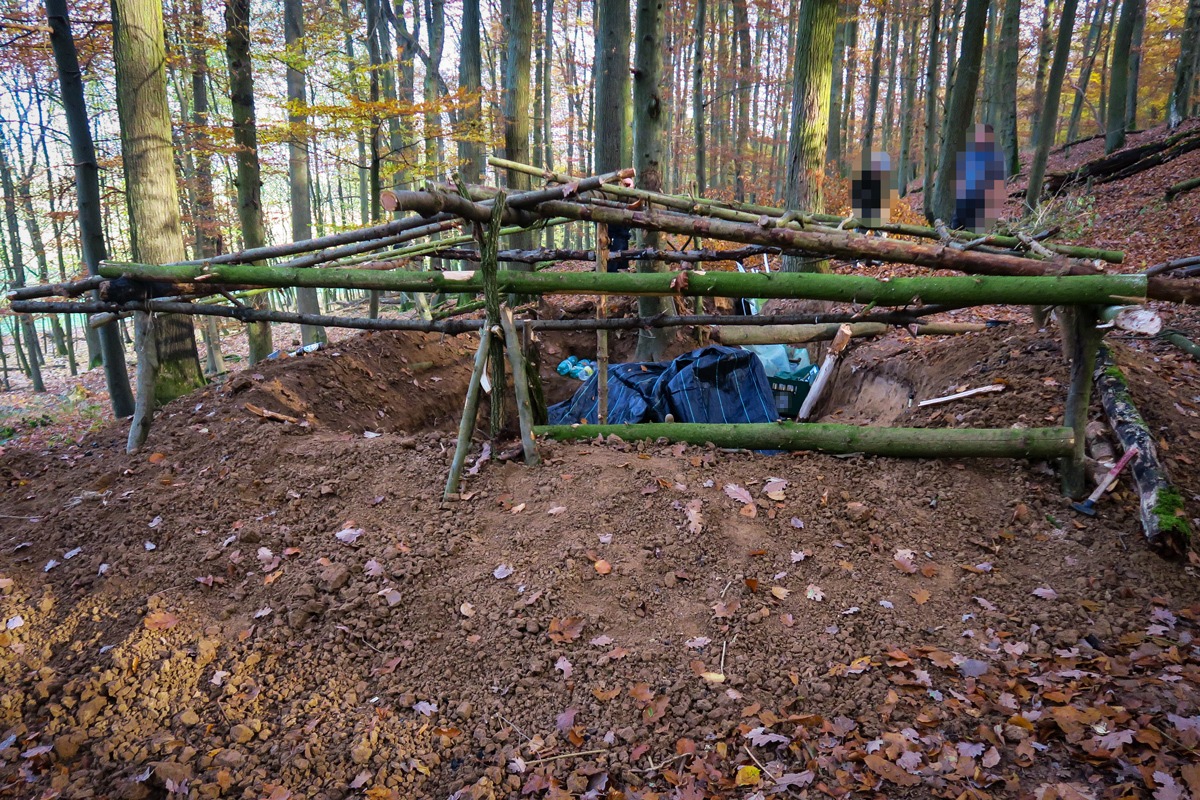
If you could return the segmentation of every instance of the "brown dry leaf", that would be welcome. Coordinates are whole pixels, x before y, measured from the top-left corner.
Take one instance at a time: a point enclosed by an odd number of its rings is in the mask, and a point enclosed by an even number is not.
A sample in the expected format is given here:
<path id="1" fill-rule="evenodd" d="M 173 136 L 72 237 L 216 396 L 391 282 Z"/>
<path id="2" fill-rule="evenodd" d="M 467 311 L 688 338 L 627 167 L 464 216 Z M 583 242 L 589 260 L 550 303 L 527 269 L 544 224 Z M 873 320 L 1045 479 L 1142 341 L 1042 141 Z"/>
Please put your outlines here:
<path id="1" fill-rule="evenodd" d="M 284 570 L 278 570 L 274 572 L 265 576 L 264 577 L 264 585 L 268 586 L 274 583 L 278 578 L 282 576 Z"/>
<path id="2" fill-rule="evenodd" d="M 920 589 L 910 592 L 910 595 L 918 605 L 924 605 L 931 597 L 931 593 L 927 590 L 921 587 Z"/>
<path id="3" fill-rule="evenodd" d="M 619 695 L 621 691 L 620 687 L 614 688 L 610 690 L 605 690 L 598 687 L 594 687 L 591 692 L 597 700 L 602 703 L 606 703 L 612 700 Z"/>
<path id="4" fill-rule="evenodd" d="M 147 629 L 156 631 L 167 630 L 174 627 L 179 623 L 179 619 L 174 615 L 166 611 L 155 611 L 147 615 L 144 619 L 144 624 Z"/>
<path id="5" fill-rule="evenodd" d="M 848 572 L 852 572 L 854 568 L 853 563 L 846 560 L 840 560 L 838 563 L 840 568 Z"/>
<path id="6" fill-rule="evenodd" d="M 600 559 L 594 562 L 594 568 L 597 573 L 601 575 L 606 575 L 612 573 L 612 565 L 606 560 Z"/>
<path id="7" fill-rule="evenodd" d="M 579 637 L 582 631 L 583 623 L 583 617 L 567 617 L 563 618 L 551 618 L 548 634 L 551 641 L 562 643 L 573 641 Z"/>
<path id="8" fill-rule="evenodd" d="M 743 580 L 745 585 L 752 593 L 757 593 L 759 586 L 759 581 L 755 578 L 747 578 Z"/>
<path id="9" fill-rule="evenodd" d="M 932 579 L 938 574 L 938 566 L 931 562 L 922 567 L 920 571 L 924 577 Z"/>
<path id="10" fill-rule="evenodd" d="M 775 586 L 771 588 L 770 592 L 772 596 L 779 600 L 783 600 L 787 598 L 791 591 L 781 586 Z"/>
<path id="11" fill-rule="evenodd" d="M 901 786 L 914 786 L 922 782 L 920 777 L 909 773 L 897 765 L 887 760 L 879 754 L 871 754 L 866 756 L 865 763 L 871 770 L 886 780 Z"/>
<path id="12" fill-rule="evenodd" d="M 780 614 L 780 620 L 782 625 L 787 628 L 791 628 L 794 624 L 794 618 L 792 614 L 788 613 Z"/>
<path id="13" fill-rule="evenodd" d="M 712 606 L 716 618 L 729 618 L 737 611 L 740 606 L 740 601 L 736 599 L 731 599 L 727 601 L 720 601 Z"/>
<path id="14" fill-rule="evenodd" d="M 689 500 L 685 507 L 685 511 L 688 522 L 688 531 L 693 534 L 698 534 L 702 532 L 704 523 L 704 519 L 702 513 L 702 501 L 698 499 Z"/>
<path id="15" fill-rule="evenodd" d="M 150 455 L 147 459 L 149 463 L 154 464 L 158 464 L 164 461 L 166 457 L 163 453 L 159 452 L 155 452 Z"/>
<path id="16" fill-rule="evenodd" d="M 726 679 L 725 674 L 714 672 L 703 672 L 699 677 L 707 683 L 720 684 L 724 683 Z"/>
<path id="17" fill-rule="evenodd" d="M 647 683 L 638 683 L 629 688 L 629 694 L 635 699 L 643 703 L 650 703 L 654 698 L 654 694 Z"/>
<path id="18" fill-rule="evenodd" d="M 739 515 L 752 519 L 757 517 L 757 507 L 752 503 L 742 507 L 739 511 Z"/>
<path id="19" fill-rule="evenodd" d="M 901 571 L 910 574 L 917 572 L 917 568 L 913 563 L 916 554 L 911 550 L 906 549 L 896 550 L 893 562 L 894 566 Z"/>

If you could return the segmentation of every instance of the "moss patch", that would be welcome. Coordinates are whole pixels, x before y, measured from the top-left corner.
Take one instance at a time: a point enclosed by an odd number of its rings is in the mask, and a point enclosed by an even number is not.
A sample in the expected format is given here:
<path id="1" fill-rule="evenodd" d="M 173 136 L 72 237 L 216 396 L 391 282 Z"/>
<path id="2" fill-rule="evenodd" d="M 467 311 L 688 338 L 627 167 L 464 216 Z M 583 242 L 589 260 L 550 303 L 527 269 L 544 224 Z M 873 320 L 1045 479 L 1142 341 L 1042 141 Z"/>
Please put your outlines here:
<path id="1" fill-rule="evenodd" d="M 1173 488 L 1162 489 L 1158 492 L 1155 505 L 1152 512 L 1158 521 L 1160 530 L 1165 533 L 1180 535 L 1185 541 L 1189 539 L 1191 531 L 1186 518 L 1182 513 L 1184 508 L 1183 499 L 1179 492 Z"/>

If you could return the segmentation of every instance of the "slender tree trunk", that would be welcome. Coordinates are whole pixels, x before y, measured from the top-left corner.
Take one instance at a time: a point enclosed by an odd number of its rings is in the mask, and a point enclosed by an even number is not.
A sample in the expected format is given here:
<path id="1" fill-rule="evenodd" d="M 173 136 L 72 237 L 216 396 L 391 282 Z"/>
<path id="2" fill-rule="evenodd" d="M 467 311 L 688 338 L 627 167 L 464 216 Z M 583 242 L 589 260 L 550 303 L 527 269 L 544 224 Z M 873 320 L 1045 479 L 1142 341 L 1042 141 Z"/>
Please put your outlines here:
<path id="1" fill-rule="evenodd" d="M 1039 125 L 1040 117 L 1043 112 L 1046 88 L 1046 74 L 1049 64 L 1052 51 L 1053 41 L 1051 26 L 1053 15 L 1053 0 L 1045 0 L 1040 30 L 1037 65 L 1030 116 L 1030 144 L 1036 147 L 1036 136 Z"/>
<path id="2" fill-rule="evenodd" d="M 261 194 L 261 182 L 257 140 L 253 71 L 250 53 L 250 0 L 225 0 L 226 52 L 228 66 L 233 135 L 236 147 L 238 216 L 242 232 L 243 246 L 248 249 L 265 246 L 266 242 Z M 270 323 L 256 322 L 248 324 L 249 358 L 252 364 L 264 359 L 273 350 Z M 257 308 L 267 308 L 266 293 L 254 296 L 253 305 Z"/>
<path id="3" fill-rule="evenodd" d="M 693 27 L 694 44 L 693 55 L 693 78 L 692 107 L 695 153 L 695 177 L 697 194 L 703 198 L 707 189 L 706 162 L 705 119 L 703 93 L 704 53 L 706 9 L 706 0 L 696 0 L 696 10 Z"/>
<path id="4" fill-rule="evenodd" d="M 1119 21 L 1117 25 L 1113 45 L 1113 58 L 1109 91 L 1108 111 L 1106 119 L 1106 153 L 1110 153 L 1123 146 L 1127 127 L 1127 98 L 1130 75 L 1130 60 L 1135 23 L 1141 0 L 1122 0 Z"/>
<path id="5" fill-rule="evenodd" d="M 1197 73 L 1196 63 L 1200 58 L 1200 0 L 1189 0 L 1185 20 L 1184 30 L 1181 39 L 1180 53 L 1175 68 L 1175 79 L 1168 105 L 1167 119 L 1170 128 L 1175 129 L 1188 115 L 1194 77 Z"/>
<path id="6" fill-rule="evenodd" d="M 663 46 L 664 20 L 664 0 L 636 0 L 636 42 L 633 89 L 634 95 L 634 163 L 639 188 L 656 192 L 664 192 L 666 99 L 664 92 Z M 664 331 L 639 330 L 635 360 L 645 362 L 662 360 L 666 352 Z M 667 298 L 643 297 L 638 300 L 639 315 L 650 317 L 671 311 Z M 644 231 L 642 238 L 643 247 L 655 249 L 661 248 L 662 236 L 656 231 Z M 661 272 L 666 270 L 665 262 L 642 260 L 637 263 L 637 272 Z"/>
<path id="7" fill-rule="evenodd" d="M 482 63 L 480 47 L 480 0 L 463 0 L 463 10 L 460 57 L 459 84 L 468 94 L 461 118 L 459 149 L 459 158 L 463 163 L 461 170 L 464 180 L 469 183 L 479 183 L 482 179 L 485 167 L 484 148 L 486 133 L 482 112 Z"/>
<path id="8" fill-rule="evenodd" d="M 60 94 L 67 122 L 75 171 L 79 234 L 82 256 L 89 274 L 96 275 L 100 261 L 108 257 L 104 239 L 98 164 L 89 125 L 76 49 L 70 26 L 66 0 L 47 0 L 45 5 L 60 86 Z M 109 322 L 98 330 L 98 343 L 114 417 L 123 418 L 134 414 L 134 401 L 128 377 L 124 351 L 115 322 Z"/>
<path id="9" fill-rule="evenodd" d="M 906 36 L 904 63 L 905 71 L 901 88 L 901 128 L 900 155 L 898 167 L 898 182 L 900 196 L 907 196 L 909 182 L 915 177 L 915 166 L 912 153 L 915 97 L 916 91 L 920 25 L 920 18 L 914 14 L 908 21 L 908 30 Z"/>
<path id="10" fill-rule="evenodd" d="M 1112 12 L 1108 19 L 1108 23 L 1103 35 L 1104 47 L 1104 54 L 1100 63 L 1099 109 L 1095 114 L 1098 129 L 1103 133 L 1107 132 L 1108 113 L 1107 109 L 1108 93 L 1108 84 L 1111 74 L 1111 62 L 1110 57 L 1112 50 L 1114 30 L 1121 0 L 1113 0 Z"/>
<path id="11" fill-rule="evenodd" d="M 877 17 L 875 25 L 874 43 L 872 47 L 871 66 L 868 89 L 868 96 L 865 111 L 862 154 L 864 160 L 868 158 L 873 148 L 875 140 L 875 125 L 879 94 L 879 87 L 882 65 L 882 55 L 885 26 L 885 18 L 883 8 L 876 10 Z"/>
<path id="12" fill-rule="evenodd" d="M 544 35 L 546 53 L 541 82 L 541 86 L 544 130 L 542 137 L 544 149 L 543 162 L 546 169 L 553 170 L 554 166 L 553 139 L 553 113 L 551 85 L 552 80 L 554 45 L 553 31 L 554 11 L 555 5 L 554 0 L 545 0 L 544 21 L 545 30 Z M 549 229 L 548 236 L 553 239 L 553 229 Z"/>
<path id="13" fill-rule="evenodd" d="M 943 133 L 937 178 L 934 185 L 933 218 L 949 222 L 954 210 L 957 154 L 965 150 L 967 130 L 971 123 L 978 84 L 989 0 L 967 0 L 963 25 L 962 48 L 957 64 L 954 82 L 950 89 L 950 98 Z"/>
<path id="14" fill-rule="evenodd" d="M 845 88 L 842 104 L 843 118 L 838 128 L 842 141 L 841 146 L 844 168 L 852 143 L 856 140 L 854 136 L 855 103 L 855 90 L 859 65 L 858 33 L 859 35 L 858 5 L 851 1 L 849 5 L 851 16 L 848 31 L 848 49 Z M 845 169 L 840 176 L 845 177 Z M 794 33 L 789 42 L 794 40 Z"/>
<path id="15" fill-rule="evenodd" d="M 796 33 L 791 118 L 785 203 L 788 208 L 823 213 L 824 157 L 827 145 L 834 30 L 836 23 L 838 0 L 806 0 L 801 7 Z M 784 264 L 784 269 L 791 272 L 828 271 L 828 262 L 787 257 Z"/>
<path id="16" fill-rule="evenodd" d="M 1005 157 L 1007 176 L 1015 176 L 1020 171 L 1017 107 L 1017 83 L 1020 51 L 1019 33 L 1021 0 L 1005 0 L 999 40 L 996 83 L 993 99 L 993 123 L 996 127 L 997 140 Z"/>
<path id="17" fill-rule="evenodd" d="M 733 0 L 735 39 L 738 46 L 737 78 L 735 82 L 736 100 L 736 124 L 733 139 L 733 156 L 735 191 L 735 199 L 739 202 L 744 202 L 746 190 L 746 159 L 749 147 L 749 129 L 750 125 L 749 104 L 752 85 L 752 65 L 750 49 L 750 25 L 747 7 L 747 0 Z"/>
<path id="18" fill-rule="evenodd" d="M 999 55 L 999 25 L 997 15 L 997 3 L 991 3 L 989 9 L 986 30 L 983 71 L 981 77 L 981 102 L 977 104 L 976 111 L 977 121 L 987 124 L 996 125 L 996 99 L 998 87 L 997 82 L 998 75 L 997 66 Z"/>
<path id="19" fill-rule="evenodd" d="M 505 151 L 507 159 L 528 164 L 530 153 L 530 61 L 532 41 L 533 16 L 531 0 L 506 0 L 505 31 L 507 46 L 504 94 L 504 131 Z M 527 191 L 532 185 L 530 175 L 510 170 L 507 179 L 508 187 L 514 191 Z M 524 248 L 532 245 L 532 236 L 526 232 L 510 238 L 513 247 Z M 626 5 L 626 31 L 628 31 L 628 9 Z M 525 270 L 531 269 L 533 265 L 522 265 Z"/>
<path id="20" fill-rule="evenodd" d="M 1031 212 L 1036 209 L 1041 192 L 1049 151 L 1053 143 L 1063 82 L 1070 54 L 1071 39 L 1074 28 L 1077 0 L 1063 0 L 1062 11 L 1054 56 L 1047 87 L 1045 109 L 1040 120 L 1040 127 L 1036 136 L 1036 150 L 1030 167 L 1026 203 L 1027 210 Z"/>
<path id="21" fill-rule="evenodd" d="M 22 241 L 20 236 L 17 206 L 16 189 L 7 153 L 7 145 L 0 127 L 0 188 L 3 194 L 3 204 L 9 239 L 9 247 L 11 255 L 10 272 L 10 283 L 15 290 L 25 286 L 25 270 Z M 33 318 L 27 314 L 22 314 L 19 318 L 27 353 L 28 372 L 34 393 L 46 392 L 41 375 L 37 347 L 37 335 Z M 20 342 L 15 345 L 20 355 Z M 16 343 L 16 332 L 14 321 L 14 340 Z"/>
<path id="22" fill-rule="evenodd" d="M 842 96 L 844 81 L 847 30 L 849 25 L 846 3 L 841 3 L 838 10 L 839 17 L 835 29 L 830 99 L 830 109 L 828 127 L 826 162 L 839 176 L 844 174 L 841 144 L 842 137 L 841 120 Z"/>
<path id="23" fill-rule="evenodd" d="M 178 262 L 186 256 L 181 227 L 179 202 L 172 150 L 171 121 L 167 104 L 162 6 L 153 0 L 113 0 L 113 13 L 117 103 L 133 257 L 141 263 L 160 264 Z M 126 448 L 131 452 L 139 448 L 147 435 L 155 407 L 203 385 L 192 320 L 183 314 L 154 316 L 140 313 L 137 320 L 139 360 L 137 402 Z"/>
<path id="24" fill-rule="evenodd" d="M 1109 7 L 1109 0 L 1098 0 L 1095 9 L 1095 15 L 1089 29 L 1078 83 L 1075 88 L 1075 95 L 1067 131 L 1067 141 L 1070 142 L 1076 139 L 1089 84 L 1099 50 L 1107 11 Z"/>
<path id="25" fill-rule="evenodd" d="M 899 39 L 902 16 L 896 14 L 891 21 L 889 29 L 888 62 L 889 60 L 888 80 L 884 106 L 884 118 L 882 142 L 885 151 L 892 152 L 895 140 L 894 132 L 895 114 L 895 96 L 898 77 L 899 55 Z"/>
<path id="26" fill-rule="evenodd" d="M 303 65 L 306 55 L 303 9 L 303 0 L 284 0 L 284 32 L 288 55 L 286 75 L 289 129 L 289 188 L 292 237 L 293 241 L 304 241 L 312 238 L 312 210 L 310 189 L 308 116 L 307 111 L 306 72 L 296 64 Z M 315 287 L 302 287 L 297 289 L 297 310 L 303 314 L 320 314 L 319 303 Z M 319 326 L 301 325 L 302 344 L 308 345 L 327 341 L 325 329 Z"/>
<path id="27" fill-rule="evenodd" d="M 1135 130 L 1137 126 L 1138 94 L 1146 13 L 1146 0 L 1139 0 L 1136 5 L 1136 11 L 1129 59 L 1129 78 L 1127 87 L 1126 106 L 1125 115 L 1127 132 Z"/>

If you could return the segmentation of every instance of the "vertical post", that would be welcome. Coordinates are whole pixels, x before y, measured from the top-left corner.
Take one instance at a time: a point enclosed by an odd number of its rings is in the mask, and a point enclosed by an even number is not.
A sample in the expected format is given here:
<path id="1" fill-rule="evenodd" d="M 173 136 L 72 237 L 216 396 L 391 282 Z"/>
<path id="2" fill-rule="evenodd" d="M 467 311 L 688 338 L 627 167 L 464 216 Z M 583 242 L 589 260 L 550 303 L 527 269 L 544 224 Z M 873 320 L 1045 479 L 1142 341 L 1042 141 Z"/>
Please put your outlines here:
<path id="1" fill-rule="evenodd" d="M 516 330 L 511 309 L 503 308 L 501 316 L 501 322 L 504 332 L 509 361 L 513 374 L 514 391 L 516 398 L 519 427 L 526 465 L 535 466 L 541 463 L 533 436 L 533 415 L 530 399 L 528 377 L 519 336 Z"/>
<path id="2" fill-rule="evenodd" d="M 467 390 L 463 413 L 459 428 L 455 451 L 443 496 L 443 501 L 447 500 L 458 491 L 462 470 L 468 453 L 477 415 L 482 378 L 488 361 L 492 334 L 487 330 L 480 330 L 481 339 L 475 358 L 473 370 Z"/>
<path id="3" fill-rule="evenodd" d="M 608 391 L 608 330 L 597 330 L 597 348 L 598 424 L 607 424 Z M 596 272 L 604 275 L 607 271 L 610 241 L 607 223 L 598 223 L 596 227 Z M 596 319 L 605 319 L 607 315 L 607 295 L 600 295 L 596 307 Z"/>
<path id="4" fill-rule="evenodd" d="M 1071 380 L 1066 403 L 1064 425 L 1074 430 L 1074 449 L 1071 457 L 1063 459 L 1061 466 L 1062 486 L 1064 494 L 1076 500 L 1086 495 L 1084 458 L 1085 454 L 1086 432 L 1096 356 L 1101 337 L 1096 327 L 1098 317 L 1096 308 L 1091 306 L 1076 306 L 1071 315 L 1071 334 L 1069 343 L 1071 358 Z M 1064 340 L 1064 349 L 1069 344 Z"/>
<path id="5" fill-rule="evenodd" d="M 493 336 L 500 325 L 500 297 L 497 277 L 498 267 L 499 233 L 506 204 L 506 194 L 502 191 L 497 194 L 487 228 L 481 243 L 481 270 L 483 278 L 486 313 L 486 329 Z M 494 438 L 498 437 L 503 425 L 504 410 L 503 405 L 503 390 L 505 381 L 503 339 L 494 342 L 491 354 L 491 374 L 490 435 Z"/>

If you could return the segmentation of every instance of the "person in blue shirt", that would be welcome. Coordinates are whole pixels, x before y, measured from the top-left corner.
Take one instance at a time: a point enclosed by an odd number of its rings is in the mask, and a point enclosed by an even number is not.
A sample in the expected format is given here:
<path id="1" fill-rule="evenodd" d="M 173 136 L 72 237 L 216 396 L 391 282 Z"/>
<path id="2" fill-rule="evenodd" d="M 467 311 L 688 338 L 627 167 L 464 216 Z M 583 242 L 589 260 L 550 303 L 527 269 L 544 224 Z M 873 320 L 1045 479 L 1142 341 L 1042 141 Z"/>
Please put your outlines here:
<path id="1" fill-rule="evenodd" d="M 1004 159 L 996 145 L 992 125 L 977 125 L 973 139 L 967 143 L 966 151 L 959 154 L 955 184 L 956 197 L 955 210 L 951 223 L 951 228 L 979 232 L 987 230 L 998 218 L 1004 194 L 1005 172 Z"/>

